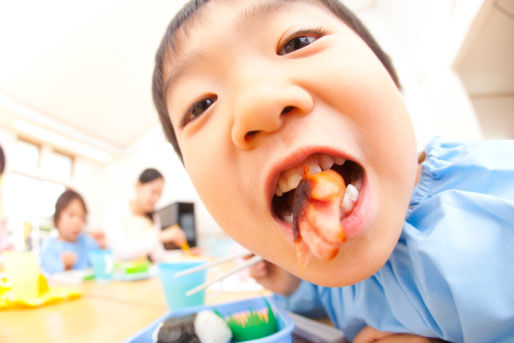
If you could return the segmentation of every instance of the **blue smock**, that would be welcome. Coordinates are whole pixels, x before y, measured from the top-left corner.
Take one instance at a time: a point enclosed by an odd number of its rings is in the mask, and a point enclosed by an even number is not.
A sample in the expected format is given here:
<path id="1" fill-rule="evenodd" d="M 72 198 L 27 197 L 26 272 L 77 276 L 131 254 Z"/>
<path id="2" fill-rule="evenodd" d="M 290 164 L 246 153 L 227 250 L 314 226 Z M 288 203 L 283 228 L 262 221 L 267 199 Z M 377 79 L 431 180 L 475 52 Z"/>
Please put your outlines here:
<path id="1" fill-rule="evenodd" d="M 319 312 L 322 307 L 336 326 L 344 331 L 348 339 L 352 339 L 366 324 L 378 330 L 440 338 L 452 342 L 514 342 L 514 141 L 488 141 L 461 143 L 444 142 L 437 138 L 432 140 L 426 149 L 426 158 L 422 165 L 422 172 L 412 197 L 401 236 L 392 254 L 384 266 L 373 276 L 354 285 L 340 288 L 321 287 L 302 281 L 297 291 L 288 298 L 276 295 L 276 299 L 291 310 L 303 313 Z"/>
<path id="2" fill-rule="evenodd" d="M 75 242 L 64 241 L 57 238 L 51 238 L 45 241 L 41 248 L 40 257 L 40 263 L 41 267 L 45 273 L 50 274 L 64 271 L 64 266 L 60 257 L 63 252 L 74 252 L 77 256 L 76 262 L 71 269 L 76 270 L 82 270 L 91 266 L 88 255 L 91 250 L 99 249 L 100 248 L 98 244 L 91 236 L 84 234 L 80 234 Z"/>

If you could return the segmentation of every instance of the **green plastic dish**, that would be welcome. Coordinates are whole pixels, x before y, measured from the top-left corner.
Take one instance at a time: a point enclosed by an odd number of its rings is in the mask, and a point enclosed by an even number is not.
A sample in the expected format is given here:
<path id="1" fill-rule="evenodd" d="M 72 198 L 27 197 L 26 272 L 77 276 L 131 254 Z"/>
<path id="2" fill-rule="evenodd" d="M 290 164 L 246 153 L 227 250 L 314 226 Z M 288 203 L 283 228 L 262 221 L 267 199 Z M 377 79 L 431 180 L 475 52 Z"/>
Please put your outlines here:
<path id="1" fill-rule="evenodd" d="M 143 262 L 129 262 L 115 263 L 114 268 L 114 273 L 117 274 L 133 274 L 144 273 L 148 272 L 150 265 L 150 263 L 146 261 L 141 261 Z"/>
<path id="2" fill-rule="evenodd" d="M 242 342 L 262 338 L 278 332 L 278 325 L 274 314 L 268 302 L 264 299 L 266 306 L 266 311 L 258 311 L 251 309 L 247 311 L 241 312 L 225 317 L 227 324 L 232 332 L 232 342 Z"/>

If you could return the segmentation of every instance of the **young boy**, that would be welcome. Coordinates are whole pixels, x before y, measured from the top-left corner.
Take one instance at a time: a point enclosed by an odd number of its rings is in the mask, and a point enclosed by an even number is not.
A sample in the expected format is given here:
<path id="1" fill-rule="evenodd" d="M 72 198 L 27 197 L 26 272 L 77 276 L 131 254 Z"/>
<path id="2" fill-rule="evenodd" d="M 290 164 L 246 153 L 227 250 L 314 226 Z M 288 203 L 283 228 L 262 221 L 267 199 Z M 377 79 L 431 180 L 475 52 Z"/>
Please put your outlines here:
<path id="1" fill-rule="evenodd" d="M 200 196 L 215 219 L 230 236 L 252 251 L 296 276 L 274 268 L 265 276 L 274 289 L 322 305 L 336 325 L 344 330 L 349 340 L 370 341 L 394 333 L 406 333 L 452 341 L 512 341 L 514 337 L 514 213 L 514 142 L 491 142 L 460 145 L 433 140 L 427 148 L 425 157 L 418 163 L 414 134 L 399 89 L 399 84 L 389 60 L 353 14 L 335 0 L 253 1 L 210 0 L 190 2 L 171 22 L 157 53 L 153 84 L 154 100 L 166 135 L 180 156 Z M 305 268 L 298 264 L 291 222 L 291 201 L 307 164 L 311 174 L 331 168 L 340 174 L 350 192 L 343 201 L 341 223 L 347 238 L 332 259 L 312 258 Z M 325 250 L 331 243 L 315 235 L 307 243 L 312 252 Z M 275 275 L 283 283 L 272 282 Z"/>
<path id="2" fill-rule="evenodd" d="M 48 274 L 52 274 L 68 270 L 80 270 L 85 269 L 91 266 L 89 259 L 89 252 L 93 250 L 102 248 L 96 240 L 83 232 L 84 227 L 86 223 L 87 209 L 85 202 L 80 194 L 72 190 L 66 190 L 56 201 L 54 217 L 54 223 L 59 232 L 58 238 L 51 238 L 44 242 L 43 246 L 41 247 L 40 262 L 42 269 Z"/>

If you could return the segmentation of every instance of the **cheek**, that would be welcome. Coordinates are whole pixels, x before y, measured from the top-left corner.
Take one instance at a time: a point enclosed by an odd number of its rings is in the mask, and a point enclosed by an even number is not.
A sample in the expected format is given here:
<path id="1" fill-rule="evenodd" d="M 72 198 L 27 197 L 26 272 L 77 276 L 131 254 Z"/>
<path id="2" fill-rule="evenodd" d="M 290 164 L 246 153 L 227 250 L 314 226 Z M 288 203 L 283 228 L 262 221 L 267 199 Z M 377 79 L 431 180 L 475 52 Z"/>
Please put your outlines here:
<path id="1" fill-rule="evenodd" d="M 342 53 L 331 61 L 327 61 L 326 65 L 341 71 L 340 73 L 329 73 L 328 69 L 310 77 L 316 80 L 317 95 L 325 102 L 337 110 L 343 117 L 347 127 L 345 133 L 353 137 L 363 149 L 363 153 L 366 159 L 364 162 L 387 178 L 398 181 L 408 176 L 407 184 L 411 182 L 416 159 L 416 144 L 409 116 L 400 94 L 391 78 L 381 63 L 371 52 L 361 47 L 356 53 L 350 56 Z M 358 42 L 353 45 L 359 46 Z M 319 75 L 328 76 L 323 78 Z"/>
<path id="2" fill-rule="evenodd" d="M 193 155 L 186 152 L 184 155 L 184 163 L 187 171 L 200 197 L 209 211 L 216 221 L 229 216 L 232 211 L 236 210 L 237 204 L 234 200 L 237 196 L 236 192 L 240 191 L 238 184 L 239 179 L 234 166 L 228 159 L 220 154 L 216 154 L 213 149 L 210 153 L 203 151 Z"/>
<path id="3" fill-rule="evenodd" d="M 153 201 L 153 195 L 151 191 L 149 190 L 145 190 L 143 193 L 143 199 L 146 205 L 151 205 L 151 204 Z"/>
<path id="4" fill-rule="evenodd" d="M 59 221 L 59 228 L 65 231 L 69 231 L 71 225 L 70 224 L 71 221 L 70 220 L 69 216 L 63 215 L 62 215 Z"/>
<path id="5" fill-rule="evenodd" d="M 229 119 L 222 116 L 222 111 L 209 114 L 198 128 L 193 127 L 189 131 L 185 129 L 179 140 L 185 167 L 198 193 L 216 221 L 218 213 L 229 211 L 233 206 L 233 200 L 238 192 L 242 192 L 240 182 L 242 172 L 239 170 L 237 160 L 234 156 L 231 143 L 230 129 L 228 125 Z"/>
<path id="6" fill-rule="evenodd" d="M 202 201 L 219 226 L 232 238 L 247 248 L 251 249 L 253 244 L 259 240 L 259 230 L 255 229 L 257 221 L 261 220 L 256 204 L 256 198 L 252 197 L 250 187 L 246 181 L 245 173 L 240 167 L 236 159 L 229 154 L 219 153 L 213 162 L 212 154 L 196 154 L 194 159 L 186 153 L 184 160 L 187 171 Z M 212 165 L 208 169 L 203 162 L 205 159 L 212 161 Z"/>

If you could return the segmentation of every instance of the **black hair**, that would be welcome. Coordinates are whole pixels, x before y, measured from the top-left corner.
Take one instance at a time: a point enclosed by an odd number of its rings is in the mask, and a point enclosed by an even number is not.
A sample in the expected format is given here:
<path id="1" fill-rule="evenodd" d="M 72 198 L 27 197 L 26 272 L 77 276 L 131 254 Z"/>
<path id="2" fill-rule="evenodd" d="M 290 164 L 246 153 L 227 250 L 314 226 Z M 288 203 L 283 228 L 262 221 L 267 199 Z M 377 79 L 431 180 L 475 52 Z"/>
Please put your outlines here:
<path id="1" fill-rule="evenodd" d="M 148 183 L 158 179 L 164 179 L 163 175 L 157 170 L 153 168 L 146 168 L 140 175 L 138 179 L 138 181 L 142 184 Z"/>
<path id="2" fill-rule="evenodd" d="M 4 152 L 1 146 L 0 147 L 0 175 L 2 175 L 4 171 L 5 167 L 5 157 Z"/>
<path id="3" fill-rule="evenodd" d="M 175 16 L 167 27 L 155 57 L 155 64 L 152 83 L 152 92 L 154 104 L 157 110 L 162 127 L 166 137 L 182 161 L 182 156 L 167 108 L 165 89 L 164 76 L 165 62 L 170 56 L 170 52 L 176 48 L 176 42 L 175 35 L 180 28 L 209 0 L 190 0 Z M 401 89 L 400 83 L 394 67 L 389 57 L 382 49 L 367 29 L 351 10 L 350 10 L 338 0 L 317 0 L 320 2 L 354 31 L 357 35 L 361 37 L 381 62 L 388 72 L 397 87 Z"/>
<path id="4" fill-rule="evenodd" d="M 63 210 L 75 199 L 79 200 L 86 214 L 88 213 L 86 204 L 82 196 L 78 192 L 68 189 L 60 195 L 56 202 L 55 207 L 55 211 L 53 216 L 54 224 L 57 226 L 58 221 L 61 215 Z"/>
<path id="5" fill-rule="evenodd" d="M 143 184 L 151 182 L 160 179 L 164 179 L 163 175 L 157 170 L 153 168 L 146 168 L 140 175 L 138 179 L 139 183 Z M 145 216 L 153 222 L 154 222 L 154 211 L 150 212 L 145 212 Z"/>

